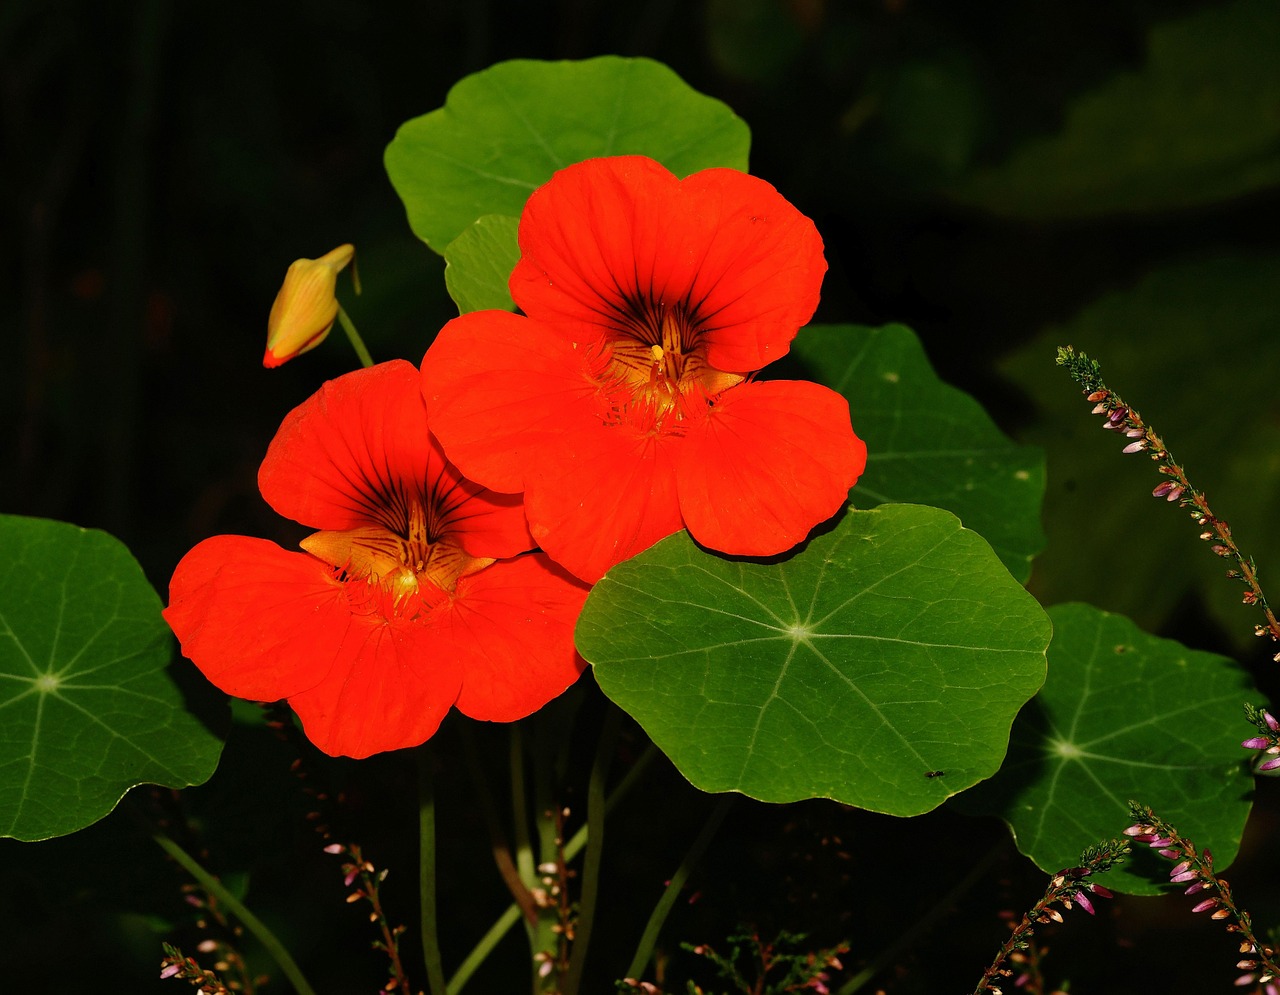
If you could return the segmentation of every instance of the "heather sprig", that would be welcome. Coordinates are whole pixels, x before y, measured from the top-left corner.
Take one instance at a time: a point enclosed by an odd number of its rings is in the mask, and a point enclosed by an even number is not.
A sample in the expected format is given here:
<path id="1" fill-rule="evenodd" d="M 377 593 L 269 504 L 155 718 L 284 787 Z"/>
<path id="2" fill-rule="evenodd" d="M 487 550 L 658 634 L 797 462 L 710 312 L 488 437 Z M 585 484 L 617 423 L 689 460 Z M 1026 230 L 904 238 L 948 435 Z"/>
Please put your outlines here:
<path id="1" fill-rule="evenodd" d="M 1085 880 L 1091 875 L 1108 870 L 1124 858 L 1129 848 L 1126 841 L 1111 840 L 1085 848 L 1078 866 L 1061 870 L 1052 877 L 1043 896 L 1012 928 L 1012 932 L 982 976 L 972 995 L 1003 995 L 998 983 L 999 979 L 1013 977 L 1014 970 L 1006 966 L 1015 953 L 1028 950 L 1037 925 L 1063 921 L 1062 913 L 1052 906 L 1056 903 L 1069 910 L 1076 905 L 1092 915 L 1095 911 L 1090 894 L 1109 899 L 1113 894 L 1104 887 Z"/>
<path id="2" fill-rule="evenodd" d="M 1255 759 L 1254 773 L 1269 773 L 1280 767 L 1280 721 L 1268 711 L 1246 703 L 1244 707 L 1248 718 L 1258 729 L 1259 735 L 1243 741 L 1240 745 L 1246 749 L 1260 751 L 1260 756 Z"/>
<path id="3" fill-rule="evenodd" d="M 1212 855 L 1208 849 L 1197 852 L 1195 845 L 1146 806 L 1130 801 L 1129 808 L 1134 822 L 1124 833 L 1136 842 L 1145 843 L 1165 858 L 1176 862 L 1170 873 L 1170 879 L 1174 884 L 1185 885 L 1184 894 L 1209 893 L 1193 906 L 1192 913 L 1210 912 L 1210 919 L 1226 921 L 1225 930 L 1241 935 L 1237 968 L 1247 972 L 1236 980 L 1239 987 L 1251 984 L 1267 985 L 1280 975 L 1280 968 L 1275 961 L 1276 949 L 1257 940 L 1249 913 L 1235 905 L 1229 883 L 1214 874 Z"/>
<path id="4" fill-rule="evenodd" d="M 162 959 L 160 977 L 162 981 L 171 978 L 180 978 L 188 981 L 204 995 L 243 995 L 245 989 L 227 984 L 213 971 L 202 968 L 194 959 L 185 955 L 180 948 L 166 942 L 161 944 L 166 956 Z"/>
<path id="5" fill-rule="evenodd" d="M 1280 623 L 1265 597 L 1258 580 L 1255 562 L 1238 548 L 1227 523 L 1213 512 L 1203 492 L 1191 484 L 1183 468 L 1174 458 L 1161 438 L 1136 410 L 1108 387 L 1102 379 L 1099 364 L 1084 353 L 1066 346 L 1059 347 L 1056 360 L 1077 382 L 1094 406 L 1093 413 L 1102 416 L 1104 429 L 1116 432 L 1129 440 L 1121 451 L 1128 454 L 1145 452 L 1159 464 L 1159 472 L 1169 477 L 1153 488 L 1152 495 L 1187 509 L 1192 519 L 1201 529 L 1200 539 L 1212 542 L 1212 551 L 1221 558 L 1234 560 L 1235 566 L 1227 571 L 1228 578 L 1241 582 L 1246 588 L 1241 598 L 1244 604 L 1257 606 L 1263 613 L 1267 624 L 1255 624 L 1255 636 L 1269 635 L 1273 642 L 1280 643 Z M 1280 651 L 1272 658 L 1280 663 Z"/>
<path id="6" fill-rule="evenodd" d="M 345 900 L 350 904 L 364 900 L 370 904 L 369 921 L 378 925 L 382 937 L 372 943 L 373 948 L 387 954 L 390 964 L 390 977 L 380 991 L 380 995 L 390 995 L 397 992 L 410 995 L 412 990 L 401 960 L 399 946 L 400 938 L 407 928 L 403 925 L 391 926 L 381 903 L 380 887 L 388 874 L 388 869 L 379 870 L 363 856 L 361 848 L 354 844 L 331 843 L 323 849 L 327 854 L 344 856 L 343 870 L 345 887 L 355 886 Z"/>

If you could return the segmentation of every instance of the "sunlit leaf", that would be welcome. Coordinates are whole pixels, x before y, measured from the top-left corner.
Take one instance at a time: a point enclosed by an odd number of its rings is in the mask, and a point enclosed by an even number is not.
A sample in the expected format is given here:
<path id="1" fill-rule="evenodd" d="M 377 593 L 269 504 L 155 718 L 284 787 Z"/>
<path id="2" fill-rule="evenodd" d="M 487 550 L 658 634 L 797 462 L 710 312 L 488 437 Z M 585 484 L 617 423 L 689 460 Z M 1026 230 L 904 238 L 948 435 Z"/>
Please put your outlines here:
<path id="1" fill-rule="evenodd" d="M 903 326 L 814 325 L 803 329 L 791 347 L 806 374 L 840 392 L 849 400 L 854 428 L 868 446 L 867 469 L 850 495 L 855 505 L 867 507 L 886 502 L 929 504 L 952 512 L 990 543 L 1012 574 L 1024 583 L 1030 575 L 1031 559 L 1045 544 L 1039 516 L 1045 485 L 1044 454 L 1036 447 L 1017 444 L 1002 433 L 972 397 L 938 380 L 913 331 Z"/>
<path id="2" fill-rule="evenodd" d="M 1150 495 L 1163 479 L 1147 456 L 1120 453 L 1127 440 L 1103 429 L 1076 385 L 1054 362 L 1056 346 L 1070 344 L 1100 361 L 1105 381 L 1152 424 L 1220 516 L 1229 521 L 1238 544 L 1258 561 L 1265 588 L 1268 571 L 1280 566 L 1280 448 L 1280 394 L 1275 385 L 1275 370 L 1280 367 L 1280 299 L 1271 289 L 1280 286 L 1280 256 L 1223 258 L 1169 266 L 1092 304 L 1064 327 L 1045 329 L 1003 365 L 1004 373 L 1041 408 L 1040 417 L 1021 434 L 1046 446 L 1050 483 L 1045 502 L 1046 550 L 1037 558 L 1032 589 L 1045 604 L 1082 599 L 1133 618 L 1141 627 L 1155 629 L 1193 594 L 1207 602 L 1223 629 L 1252 650 L 1254 624 L 1264 619 L 1241 603 L 1242 587 L 1223 578 L 1228 564 L 1214 556 L 1185 512 Z"/>
<path id="3" fill-rule="evenodd" d="M 129 788 L 147 782 L 178 788 L 204 782 L 216 768 L 222 741 L 184 706 L 184 694 L 166 668 L 174 657 L 172 637 L 160 614 L 161 603 L 127 548 L 105 533 L 41 519 L 0 515 L 0 546 L 6 553 L 0 572 L 0 815 L 0 834 L 30 841 L 70 833 L 106 816 Z"/>
<path id="4" fill-rule="evenodd" d="M 507 285 L 510 275 L 520 257 L 517 242 L 518 218 L 496 215 L 487 215 L 480 218 L 447 245 L 443 253 L 446 260 L 445 280 L 448 291 L 461 313 L 489 309 L 516 310 Z"/>
<path id="5" fill-rule="evenodd" d="M 750 136 L 746 125 L 723 103 L 694 91 L 666 66 L 648 59 L 607 56 L 576 62 L 506 61 L 465 78 L 450 90 L 444 107 L 404 123 L 386 151 L 386 168 L 406 208 L 412 230 L 439 253 L 479 217 L 491 214 L 518 217 L 529 194 L 561 168 L 587 158 L 626 154 L 646 154 L 681 176 L 716 165 L 746 170 Z"/>
<path id="6" fill-rule="evenodd" d="M 1217 866 L 1224 869 L 1236 855 L 1250 806 L 1252 779 L 1240 742 L 1253 733 L 1241 706 L 1259 699 L 1246 673 L 1233 661 L 1143 633 L 1130 621 L 1080 603 L 1050 608 L 1054 630 L 1046 685 L 1015 722 L 1008 758 L 996 777 L 955 801 L 963 811 L 997 815 L 1009 822 L 1021 851 L 1049 873 L 1074 864 L 1085 845 L 1120 835 L 1129 823 L 1127 803 L 1131 798 L 1148 806 L 1202 848 L 1211 848 Z M 1109 887 L 1137 894 L 1158 894 L 1168 882 L 1169 863 L 1144 852 L 1098 879 Z"/>
<path id="7" fill-rule="evenodd" d="M 632 715 L 690 781 L 707 792 L 737 791 L 773 803 L 819 796 L 898 816 L 922 813 L 995 772 L 1004 754 L 1013 716 L 1042 683 L 1050 628 L 1042 609 L 1010 576 L 986 543 L 947 512 L 921 506 L 886 505 L 870 511 L 850 511 L 828 532 L 812 537 L 803 550 L 777 562 L 732 560 L 706 553 L 681 532 L 611 570 L 594 588 L 579 622 L 576 641 L 606 694 Z"/>
<path id="8" fill-rule="evenodd" d="M 1137 72 L 1125 72 L 1072 102 L 1058 134 L 1028 141 L 1003 164 L 976 174 L 950 191 L 957 198 L 1002 214 L 1036 218 L 1062 218 L 1175 208 L 1235 197 L 1280 183 L 1280 72 L 1276 72 L 1276 53 L 1280 51 L 1280 20 L 1273 0 L 1238 0 L 1206 6 L 1152 28 L 1147 43 L 1145 65 Z"/>

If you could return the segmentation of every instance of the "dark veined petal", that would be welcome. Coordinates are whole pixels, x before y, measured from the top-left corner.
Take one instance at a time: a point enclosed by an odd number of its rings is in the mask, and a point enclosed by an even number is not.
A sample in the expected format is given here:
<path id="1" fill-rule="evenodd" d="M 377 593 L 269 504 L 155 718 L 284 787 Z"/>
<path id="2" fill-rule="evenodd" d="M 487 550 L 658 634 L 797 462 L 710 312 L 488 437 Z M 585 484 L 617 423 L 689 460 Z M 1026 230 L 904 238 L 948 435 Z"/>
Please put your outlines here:
<path id="1" fill-rule="evenodd" d="M 804 381 L 748 382 L 721 395 L 699 423 L 690 426 L 676 454 L 680 509 L 686 526 L 697 541 L 717 551 L 735 555 L 770 555 L 782 552 L 804 540 L 812 528 L 839 510 L 866 464 L 866 446 L 851 430 L 847 400 L 828 388 Z"/>
<path id="2" fill-rule="evenodd" d="M 420 502 L 433 510 L 442 530 L 455 532 L 471 556 L 510 556 L 531 547 L 519 498 L 486 491 L 481 485 L 465 479 L 449 462 L 430 434 L 416 368 L 401 359 L 350 373 L 324 384 L 318 392 L 287 415 L 268 450 L 259 473 L 259 484 L 265 499 L 277 512 L 316 529 L 345 530 L 372 523 L 400 532 L 407 526 L 409 503 Z"/>
<path id="3" fill-rule="evenodd" d="M 529 198 L 520 225 L 521 258 L 509 282 L 513 297 L 528 316 L 552 325 L 566 338 L 583 344 L 607 336 L 639 311 L 680 307 L 702 326 L 710 364 L 725 371 L 750 372 L 785 354 L 798 329 L 813 315 L 826 266 L 820 237 L 812 223 L 763 180 L 731 169 L 707 169 L 681 181 L 656 162 L 637 155 L 584 161 L 560 171 Z"/>

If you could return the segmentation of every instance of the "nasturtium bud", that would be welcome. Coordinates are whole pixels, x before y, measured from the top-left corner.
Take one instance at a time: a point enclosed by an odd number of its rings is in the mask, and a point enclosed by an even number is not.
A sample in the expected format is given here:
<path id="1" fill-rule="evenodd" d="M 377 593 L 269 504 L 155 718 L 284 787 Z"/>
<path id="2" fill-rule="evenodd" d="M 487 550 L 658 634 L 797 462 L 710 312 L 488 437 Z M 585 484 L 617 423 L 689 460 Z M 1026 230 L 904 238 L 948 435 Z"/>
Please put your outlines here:
<path id="1" fill-rule="evenodd" d="M 320 344 L 328 334 L 338 314 L 339 305 L 335 295 L 337 275 L 353 260 L 355 250 L 351 244 L 343 244 L 318 259 L 298 259 L 289 266 L 283 283 L 272 306 L 268 320 L 268 337 L 263 360 L 264 367 L 274 368 Z"/>

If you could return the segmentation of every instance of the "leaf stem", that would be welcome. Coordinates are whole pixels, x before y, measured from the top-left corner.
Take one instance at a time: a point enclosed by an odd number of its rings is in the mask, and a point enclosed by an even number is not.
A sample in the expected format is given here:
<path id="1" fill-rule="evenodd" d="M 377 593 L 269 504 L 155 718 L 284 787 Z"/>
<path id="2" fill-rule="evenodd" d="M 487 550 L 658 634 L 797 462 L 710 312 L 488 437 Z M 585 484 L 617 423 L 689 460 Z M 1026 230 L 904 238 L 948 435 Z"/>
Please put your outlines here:
<path id="1" fill-rule="evenodd" d="M 433 995 L 443 995 L 447 992 L 438 937 L 438 910 L 436 890 L 436 838 L 433 757 L 428 741 L 415 750 L 418 772 L 419 816 L 419 891 L 421 939 L 429 992 Z"/>
<path id="2" fill-rule="evenodd" d="M 297 965 L 283 945 L 263 922 L 245 907 L 221 882 L 218 878 L 203 867 L 170 837 L 158 831 L 152 831 L 152 838 L 162 849 L 180 865 L 208 892 L 213 895 L 237 918 L 262 945 L 294 987 L 298 995 L 315 995 L 314 991 Z"/>
<path id="3" fill-rule="evenodd" d="M 696 863 L 705 851 L 736 798 L 733 794 L 725 794 L 720 800 L 672 877 L 654 909 L 643 932 L 635 954 L 627 972 L 626 978 L 639 979 L 650 959 L 660 931 L 670 911 Z"/>
<path id="4" fill-rule="evenodd" d="M 500 916 L 474 947 L 448 982 L 447 995 L 457 995 L 475 971 L 513 926 L 522 918 L 520 908 L 513 902 Z M 632 789 L 659 754 L 658 749 L 651 742 L 632 767 L 608 796 L 605 805 L 606 815 Z M 583 850 L 589 835 L 589 826 L 584 824 L 564 846 L 564 860 L 569 863 Z"/>
<path id="5" fill-rule="evenodd" d="M 582 886 L 568 972 L 563 987 L 564 995 L 577 995 L 580 989 L 586 955 L 593 927 L 599 888 L 600 870 L 603 852 L 607 775 L 618 737 L 621 711 L 611 706 L 606 716 L 588 783 L 586 828 L 588 832 L 586 853 L 581 874 Z"/>

